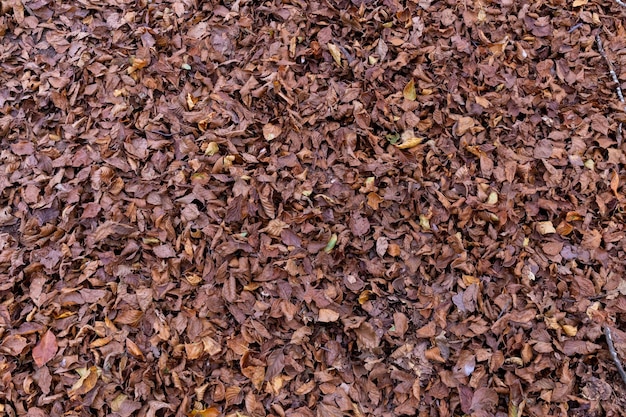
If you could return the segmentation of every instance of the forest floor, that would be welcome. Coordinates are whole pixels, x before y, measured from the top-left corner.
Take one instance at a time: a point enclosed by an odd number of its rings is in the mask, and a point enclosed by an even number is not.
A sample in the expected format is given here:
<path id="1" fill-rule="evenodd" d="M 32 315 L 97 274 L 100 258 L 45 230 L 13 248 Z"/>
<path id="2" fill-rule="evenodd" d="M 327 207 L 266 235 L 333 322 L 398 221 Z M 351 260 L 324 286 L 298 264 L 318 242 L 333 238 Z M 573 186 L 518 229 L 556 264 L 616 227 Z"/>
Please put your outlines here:
<path id="1" fill-rule="evenodd" d="M 489 1 L 303 0 L 268 1 L 126 0 L 2 0 L 0 20 L 0 414 L 11 416 L 211 417 L 580 416 L 624 415 L 626 388 L 615 365 L 626 358 L 626 177 L 622 125 L 626 117 L 617 82 L 626 83 L 626 9 L 616 0 Z"/>

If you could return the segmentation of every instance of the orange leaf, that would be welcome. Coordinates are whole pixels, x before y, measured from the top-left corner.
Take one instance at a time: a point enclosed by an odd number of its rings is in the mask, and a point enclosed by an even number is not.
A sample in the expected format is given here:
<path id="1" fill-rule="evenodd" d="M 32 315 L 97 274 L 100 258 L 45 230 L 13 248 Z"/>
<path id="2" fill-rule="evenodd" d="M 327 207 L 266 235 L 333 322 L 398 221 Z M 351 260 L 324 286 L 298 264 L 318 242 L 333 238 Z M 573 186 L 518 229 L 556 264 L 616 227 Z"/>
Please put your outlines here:
<path id="1" fill-rule="evenodd" d="M 41 339 L 37 346 L 32 350 L 32 356 L 35 363 L 37 367 L 41 367 L 53 358 L 56 354 L 58 347 L 56 338 L 54 334 L 49 329 Z"/>
<path id="2" fill-rule="evenodd" d="M 211 407 L 200 410 L 193 410 L 186 415 L 189 417 L 217 417 L 221 414 L 220 413 L 218 409 L 214 407 Z"/>

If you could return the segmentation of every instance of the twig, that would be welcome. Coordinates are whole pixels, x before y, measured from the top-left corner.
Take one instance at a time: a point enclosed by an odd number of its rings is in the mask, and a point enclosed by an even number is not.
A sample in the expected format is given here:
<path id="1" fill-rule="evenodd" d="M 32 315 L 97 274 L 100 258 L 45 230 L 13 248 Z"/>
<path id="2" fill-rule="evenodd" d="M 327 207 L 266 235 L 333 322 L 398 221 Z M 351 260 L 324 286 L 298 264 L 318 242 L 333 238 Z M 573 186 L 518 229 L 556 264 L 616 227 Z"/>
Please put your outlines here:
<path id="1" fill-rule="evenodd" d="M 605 324 L 604 330 L 605 336 L 610 353 L 613 360 L 623 381 L 626 385 L 626 372 L 623 367 L 618 356 L 613 343 L 612 336 L 609 326 Z"/>
<path id="2" fill-rule="evenodd" d="M 621 0 L 614 0 L 615 2 L 616 3 L 621 6 L 624 7 L 626 7 L 626 2 L 624 2 Z"/>
<path id="3" fill-rule="evenodd" d="M 600 38 L 599 34 L 596 34 L 595 38 L 599 52 L 606 62 L 608 66 L 610 75 L 613 81 L 616 85 L 616 92 L 619 99 L 621 103 L 625 105 L 624 110 L 626 112 L 626 102 L 621 88 L 620 83 L 612 63 L 609 59 L 603 47 L 601 38 Z M 617 138 L 618 146 L 621 146 L 622 132 L 622 123 L 620 122 L 618 126 Z M 613 0 L 617 3 L 622 6 L 626 7 L 626 3 L 625 3 L 620 0 Z"/>

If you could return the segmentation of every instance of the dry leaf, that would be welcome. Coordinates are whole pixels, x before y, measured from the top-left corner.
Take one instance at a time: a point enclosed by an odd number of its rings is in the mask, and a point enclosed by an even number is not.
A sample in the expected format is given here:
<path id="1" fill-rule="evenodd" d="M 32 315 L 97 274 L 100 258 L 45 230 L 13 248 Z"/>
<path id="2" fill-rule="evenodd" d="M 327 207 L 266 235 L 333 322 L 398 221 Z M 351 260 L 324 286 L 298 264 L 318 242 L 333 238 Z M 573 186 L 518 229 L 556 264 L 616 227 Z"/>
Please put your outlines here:
<path id="1" fill-rule="evenodd" d="M 413 137 L 405 139 L 400 143 L 395 144 L 395 146 L 399 149 L 407 149 L 412 148 L 422 143 L 423 139 L 423 138 L 416 137 Z"/>
<path id="2" fill-rule="evenodd" d="M 552 222 L 548 221 L 544 221 L 540 222 L 537 222 L 535 227 L 536 227 L 537 232 L 538 232 L 542 235 L 550 234 L 552 233 L 556 233 L 556 230 L 553 225 Z"/>
<path id="3" fill-rule="evenodd" d="M 403 96 L 406 100 L 415 101 L 417 96 L 414 80 L 412 78 L 406 85 L 403 90 Z"/>
<path id="4" fill-rule="evenodd" d="M 340 49 L 335 45 L 334 44 L 329 42 L 327 46 L 335 62 L 338 66 L 341 66 L 341 59 L 342 57 Z"/>
<path id="5" fill-rule="evenodd" d="M 461 117 L 457 122 L 454 127 L 454 131 L 455 135 L 460 136 L 461 136 L 475 126 L 475 122 L 473 118 L 469 117 Z"/>
<path id="6" fill-rule="evenodd" d="M 324 323 L 337 321 L 339 318 L 339 313 L 333 310 L 327 309 L 320 309 L 319 312 L 318 317 L 318 321 Z"/>
<path id="7" fill-rule="evenodd" d="M 210 408 L 198 409 L 194 409 L 190 411 L 187 415 L 189 417 L 219 417 L 221 413 L 220 412 L 218 408 L 214 407 L 208 407 Z"/>
<path id="8" fill-rule="evenodd" d="M 47 363 L 56 355 L 58 348 L 57 342 L 56 338 L 54 334 L 51 330 L 47 330 L 40 340 L 38 344 L 33 348 L 32 352 L 32 356 L 36 366 L 41 367 Z"/>
<path id="9" fill-rule="evenodd" d="M 282 132 L 282 128 L 279 126 L 274 124 L 268 123 L 263 126 L 263 135 L 264 137 L 267 141 L 271 141 L 279 136 Z"/>

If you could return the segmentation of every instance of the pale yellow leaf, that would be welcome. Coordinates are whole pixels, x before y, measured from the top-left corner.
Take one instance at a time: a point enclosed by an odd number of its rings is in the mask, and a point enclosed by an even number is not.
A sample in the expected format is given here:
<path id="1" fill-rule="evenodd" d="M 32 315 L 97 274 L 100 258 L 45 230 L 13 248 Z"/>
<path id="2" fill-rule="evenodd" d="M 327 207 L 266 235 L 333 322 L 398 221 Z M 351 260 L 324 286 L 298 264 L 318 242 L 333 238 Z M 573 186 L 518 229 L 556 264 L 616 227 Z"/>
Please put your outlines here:
<path id="1" fill-rule="evenodd" d="M 406 85 L 404 89 L 403 90 L 403 96 L 406 100 L 415 101 L 417 96 L 414 80 L 412 78 Z"/>
<path id="2" fill-rule="evenodd" d="M 332 43 L 328 43 L 327 46 L 334 60 L 338 66 L 341 66 L 341 52 L 339 48 L 335 45 Z"/>

